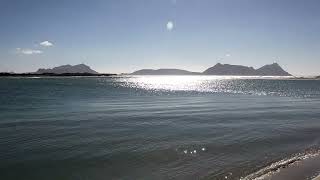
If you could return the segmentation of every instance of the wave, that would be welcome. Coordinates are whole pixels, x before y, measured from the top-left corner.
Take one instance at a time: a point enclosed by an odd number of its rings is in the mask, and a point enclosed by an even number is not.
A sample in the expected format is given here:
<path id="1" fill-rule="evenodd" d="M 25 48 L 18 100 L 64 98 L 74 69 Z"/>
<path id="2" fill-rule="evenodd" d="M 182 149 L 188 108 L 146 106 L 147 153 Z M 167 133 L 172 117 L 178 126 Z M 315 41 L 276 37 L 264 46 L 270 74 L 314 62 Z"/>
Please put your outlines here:
<path id="1" fill-rule="evenodd" d="M 309 151 L 292 156 L 292 157 L 281 160 L 259 170 L 243 178 L 240 178 L 240 180 L 261 180 L 268 179 L 276 175 L 283 169 L 288 169 L 292 167 L 294 165 L 302 166 L 305 165 L 306 161 L 312 159 L 319 158 L 320 156 L 320 150 L 312 150 L 310 151 Z M 314 176 L 314 174 L 310 175 L 313 176 Z"/>

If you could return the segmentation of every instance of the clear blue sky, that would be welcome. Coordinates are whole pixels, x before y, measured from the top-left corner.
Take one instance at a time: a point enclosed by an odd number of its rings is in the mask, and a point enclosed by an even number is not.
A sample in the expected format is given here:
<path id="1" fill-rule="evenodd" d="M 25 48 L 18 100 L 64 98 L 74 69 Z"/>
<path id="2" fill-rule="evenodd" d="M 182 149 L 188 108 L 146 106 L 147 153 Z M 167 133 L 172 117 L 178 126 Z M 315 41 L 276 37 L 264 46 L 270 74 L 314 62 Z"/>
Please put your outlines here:
<path id="1" fill-rule="evenodd" d="M 50 0 L 0 0 L 0 71 L 8 71 L 23 72 L 34 71 L 41 67 L 46 68 L 66 64 L 74 64 L 85 63 L 100 72 L 110 72 L 114 73 L 129 72 L 143 68 L 178 68 L 196 71 L 202 71 L 218 62 L 233 64 L 239 64 L 257 67 L 270 63 L 277 62 L 291 73 L 298 75 L 309 75 L 320 74 L 320 0 L 172 0 Z"/>

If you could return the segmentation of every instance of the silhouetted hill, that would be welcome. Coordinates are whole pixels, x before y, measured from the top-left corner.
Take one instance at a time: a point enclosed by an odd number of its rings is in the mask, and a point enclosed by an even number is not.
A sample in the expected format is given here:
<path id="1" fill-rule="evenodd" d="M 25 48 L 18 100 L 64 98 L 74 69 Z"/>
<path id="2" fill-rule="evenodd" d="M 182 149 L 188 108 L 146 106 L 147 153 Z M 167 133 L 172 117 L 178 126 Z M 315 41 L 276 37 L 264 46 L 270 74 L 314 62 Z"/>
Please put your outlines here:
<path id="1" fill-rule="evenodd" d="M 92 76 L 96 77 L 111 76 L 118 75 L 116 74 L 109 74 L 105 73 L 101 74 L 102 73 L 97 74 L 85 73 L 65 73 L 61 74 L 47 73 L 40 73 L 42 74 L 36 73 L 12 73 L 0 72 L 0 77 L 54 77 L 77 76 L 82 76 L 86 77 L 88 76 Z"/>
<path id="2" fill-rule="evenodd" d="M 271 76 L 269 75 L 276 76 L 290 76 L 292 75 L 282 69 L 279 64 L 275 63 L 272 63 L 274 64 L 266 65 L 256 70 L 257 74 L 263 76 Z"/>
<path id="3" fill-rule="evenodd" d="M 186 71 L 187 70 L 173 69 L 156 69 L 158 70 L 150 69 L 144 69 L 136 71 L 130 74 L 133 75 L 196 75 L 201 74 L 201 73 Z"/>
<path id="4" fill-rule="evenodd" d="M 218 63 L 214 66 L 209 68 L 203 72 L 203 74 L 210 75 L 238 75 L 245 76 L 252 75 L 256 75 L 256 71 L 254 68 L 240 65 L 237 65 L 223 64 Z"/>
<path id="5" fill-rule="evenodd" d="M 93 70 L 88 66 L 84 64 L 79 64 L 77 65 L 73 65 L 75 66 L 70 65 L 66 65 L 55 67 L 51 69 L 40 69 L 35 73 L 38 74 L 72 74 L 86 73 L 89 74 L 97 74 L 99 73 Z"/>
<path id="6" fill-rule="evenodd" d="M 237 65 L 221 64 L 219 63 L 214 66 L 209 68 L 203 72 L 203 74 L 208 75 L 227 75 L 246 76 L 290 76 L 292 75 L 285 71 L 276 63 L 270 64 L 271 65 L 266 65 L 258 69 L 257 70 L 252 67 Z"/>
<path id="7" fill-rule="evenodd" d="M 249 67 L 240 65 L 234 65 L 217 63 L 215 66 L 209 68 L 203 72 L 202 73 L 196 72 L 192 72 L 184 70 L 178 69 L 156 69 L 158 70 L 150 69 L 144 69 L 133 72 L 131 75 L 220 75 L 241 76 L 291 76 L 291 74 L 290 74 L 281 68 L 279 64 L 275 63 L 267 65 L 264 66 L 258 69 L 254 69 L 253 67 Z"/>

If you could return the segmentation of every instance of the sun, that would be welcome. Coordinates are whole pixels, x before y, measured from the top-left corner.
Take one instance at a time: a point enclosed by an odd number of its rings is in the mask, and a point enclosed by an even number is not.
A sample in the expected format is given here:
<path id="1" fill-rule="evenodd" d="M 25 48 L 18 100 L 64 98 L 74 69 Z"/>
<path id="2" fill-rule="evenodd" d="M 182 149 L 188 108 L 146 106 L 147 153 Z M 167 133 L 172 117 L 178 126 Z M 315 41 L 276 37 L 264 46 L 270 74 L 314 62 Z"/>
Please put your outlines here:
<path id="1" fill-rule="evenodd" d="M 168 21 L 166 27 L 168 31 L 171 31 L 174 27 L 174 25 L 172 21 Z"/>

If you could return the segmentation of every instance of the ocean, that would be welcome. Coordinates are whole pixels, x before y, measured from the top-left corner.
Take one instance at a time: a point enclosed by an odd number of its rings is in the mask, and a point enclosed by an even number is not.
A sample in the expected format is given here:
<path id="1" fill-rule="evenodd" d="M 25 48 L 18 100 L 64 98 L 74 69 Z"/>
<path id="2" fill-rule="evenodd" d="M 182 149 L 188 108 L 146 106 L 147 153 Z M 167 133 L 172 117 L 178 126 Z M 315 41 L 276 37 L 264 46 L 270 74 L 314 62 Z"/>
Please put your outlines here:
<path id="1" fill-rule="evenodd" d="M 0 78 L 0 179 L 65 180 L 106 180 L 113 179 L 120 180 L 144 179 L 148 180 L 167 179 L 191 180 L 196 179 L 258 179 L 268 173 L 287 166 L 295 160 L 318 155 L 320 144 L 320 81 L 282 78 L 198 76 L 116 76 L 112 77 L 78 77 Z M 305 179 L 319 175 L 320 167 L 314 167 Z"/>

